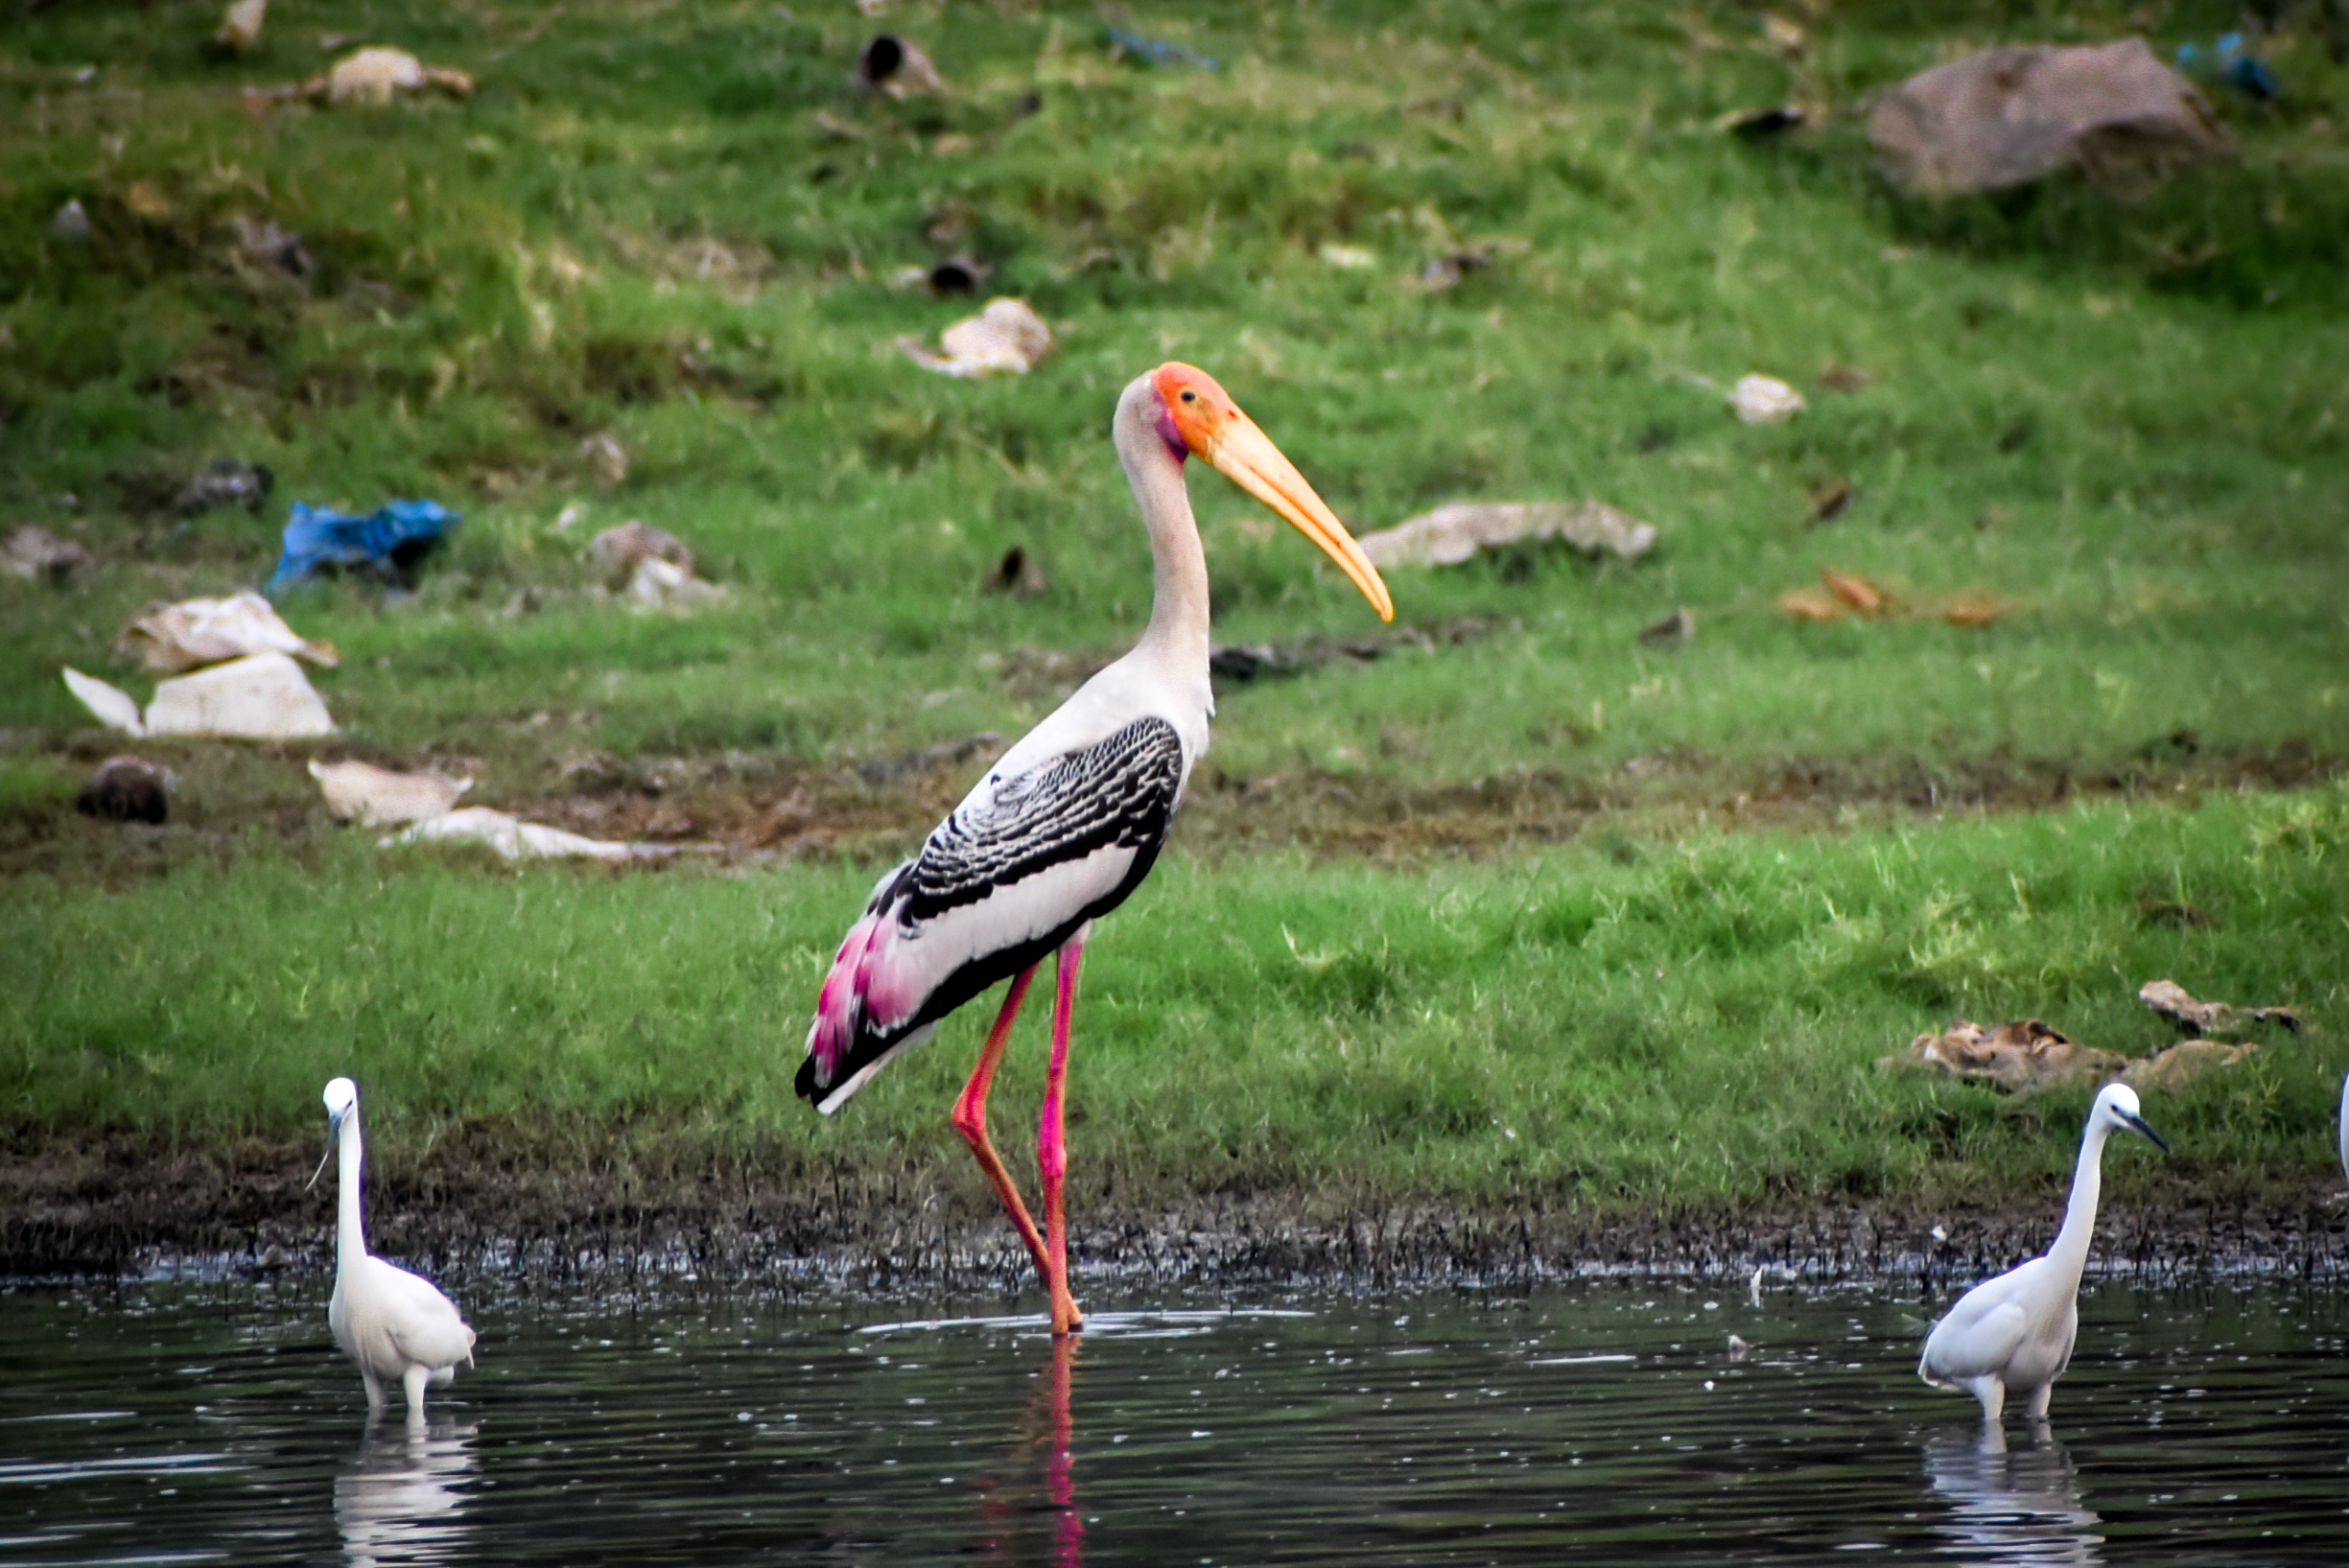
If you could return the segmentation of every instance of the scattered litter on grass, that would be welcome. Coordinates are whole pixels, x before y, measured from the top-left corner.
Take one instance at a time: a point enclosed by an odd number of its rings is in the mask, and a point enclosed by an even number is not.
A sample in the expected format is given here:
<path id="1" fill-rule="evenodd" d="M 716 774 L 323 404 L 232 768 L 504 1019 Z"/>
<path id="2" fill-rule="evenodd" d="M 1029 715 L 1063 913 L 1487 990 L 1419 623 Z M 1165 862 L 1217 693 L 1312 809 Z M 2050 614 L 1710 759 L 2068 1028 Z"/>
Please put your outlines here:
<path id="1" fill-rule="evenodd" d="M 251 654 L 270 651 L 291 655 L 321 667 L 337 667 L 341 656 L 331 644 L 310 642 L 295 634 L 262 595 L 247 592 L 224 598 L 200 598 L 151 607 L 124 627 L 117 640 L 117 650 L 134 655 L 150 673 L 172 675 Z"/>
<path id="2" fill-rule="evenodd" d="M 281 228 L 273 219 L 256 222 L 241 214 L 231 220 L 238 236 L 239 254 L 254 265 L 294 280 L 307 280 L 316 270 L 316 263 L 298 234 Z"/>
<path id="3" fill-rule="evenodd" d="M 1830 522 L 1848 508 L 1853 493 L 1848 480 L 1838 478 L 1814 487 L 1809 494 L 1813 523 Z"/>
<path id="4" fill-rule="evenodd" d="M 268 0 L 234 0 L 227 7 L 213 39 L 214 45 L 221 50 L 240 56 L 250 52 L 259 42 L 267 15 Z"/>
<path id="5" fill-rule="evenodd" d="M 50 226 L 52 236 L 60 241 L 70 243 L 85 243 L 91 236 L 91 223 L 85 208 L 78 199 L 71 199 L 62 204 L 54 215 Z"/>
<path id="6" fill-rule="evenodd" d="M 2272 1021 L 2295 1034 L 2305 1029 L 2305 1019 L 2295 1009 L 2283 1006 L 2239 1008 L 2220 1001 L 2198 1001 L 2173 981 L 2163 977 L 2147 983 L 2139 991 L 2139 1001 L 2192 1037 L 2223 1030 L 2233 1030 Z"/>
<path id="7" fill-rule="evenodd" d="M 1452 503 L 1390 528 L 1363 535 L 1358 542 L 1365 555 L 1379 567 L 1413 564 L 1456 565 L 1470 559 L 1477 551 L 1519 541 L 1561 540 L 1590 554 L 1610 551 L 1629 560 L 1648 553 L 1656 539 L 1656 527 L 1600 501 L 1586 500 L 1579 504 L 1557 503 Z"/>
<path id="8" fill-rule="evenodd" d="M 810 125 L 820 134 L 839 140 L 861 140 L 865 132 L 857 126 L 827 110 L 818 109 L 810 116 Z"/>
<path id="9" fill-rule="evenodd" d="M 13 528 L 0 547 L 0 562 L 12 575 L 55 586 L 67 585 L 91 565 L 87 550 L 80 544 L 61 538 L 40 526 L 26 524 Z"/>
<path id="10" fill-rule="evenodd" d="M 599 840 L 540 824 L 523 822 L 510 814 L 485 807 L 466 807 L 417 820 L 402 831 L 378 841 L 383 848 L 420 843 L 479 843 L 508 861 L 535 858 L 588 857 L 610 861 L 660 858 L 678 854 L 681 846 Z"/>
<path id="11" fill-rule="evenodd" d="M 278 104 L 304 99 L 335 105 L 386 106 L 401 94 L 419 95 L 434 88 L 458 98 L 470 97 L 475 83 L 462 69 L 425 66 L 414 55 L 395 47 L 375 45 L 359 49 L 335 63 L 328 71 L 299 82 L 246 89 L 244 102 L 249 113 L 264 114 Z"/>
<path id="12" fill-rule="evenodd" d="M 896 99 L 944 93 L 946 83 L 926 53 L 908 39 L 888 33 L 875 35 L 860 49 L 855 77 L 861 86 Z"/>
<path id="13" fill-rule="evenodd" d="M 1842 363 L 1833 360 L 1822 363 L 1817 380 L 1818 386 L 1825 390 L 1849 393 L 1859 390 L 1872 384 L 1875 379 L 1871 372 L 1860 367 Z"/>
<path id="14" fill-rule="evenodd" d="M 1466 275 L 1491 268 L 1494 253 L 1489 249 L 1457 251 L 1428 262 L 1416 277 L 1417 287 L 1426 293 L 1445 292 L 1457 287 Z"/>
<path id="15" fill-rule="evenodd" d="M 1918 1067 L 1968 1079 L 1983 1080 L 2014 1092 L 2084 1078 L 2100 1082 L 2122 1074 L 2129 1060 L 2115 1052 L 2081 1045 L 2036 1018 L 2026 1018 L 1987 1029 L 1970 1020 L 1957 1019 L 1939 1034 L 1920 1033 L 1907 1049 L 1878 1059 L 1879 1069 Z"/>
<path id="16" fill-rule="evenodd" d="M 223 457 L 209 463 L 176 493 L 169 506 L 172 514 L 184 522 L 218 507 L 238 506 L 258 515 L 274 486 L 274 474 L 269 467 Z"/>
<path id="17" fill-rule="evenodd" d="M 2073 164 L 2107 193 L 2124 199 L 2142 194 L 2186 166 L 2233 151 L 2233 140 L 2192 82 L 2161 63 L 2140 37 L 2096 47 L 2016 46 L 1996 48 L 1929 69 L 1901 83 L 1880 101 L 1868 119 L 1868 132 L 1894 181 L 1917 195 L 1938 196 L 2018 186 Z"/>
<path id="18" fill-rule="evenodd" d="M 1823 589 L 1800 588 L 1781 593 L 1776 601 L 1780 611 L 1800 620 L 1828 623 L 1853 615 L 1865 619 L 1938 620 L 1961 628 L 1981 630 L 2017 607 L 2011 602 L 1983 591 L 1971 591 L 1912 605 L 1903 603 L 1891 590 L 1867 577 L 1823 568 L 1820 574 Z"/>
<path id="19" fill-rule="evenodd" d="M 1025 373 L 1053 350 L 1054 340 L 1048 325 L 1020 297 L 999 296 L 990 300 L 978 316 L 963 318 L 946 329 L 939 339 L 942 352 L 933 352 L 918 338 L 906 334 L 896 339 L 897 347 L 918 365 L 940 374 L 970 379 L 999 371 Z"/>
<path id="20" fill-rule="evenodd" d="M 239 739 L 292 739 L 329 736 L 336 729 L 324 704 L 293 659 L 280 651 L 249 655 L 159 684 L 142 718 L 134 700 L 114 686 L 67 667 L 61 673 L 66 686 L 104 725 L 132 736 L 180 735 Z"/>
<path id="21" fill-rule="evenodd" d="M 1750 425 L 1784 423 L 1805 409 L 1806 403 L 1800 394 L 1783 381 L 1757 373 L 1745 375 L 1735 385 L 1728 397 L 1729 406 L 1741 422 Z"/>
<path id="22" fill-rule="evenodd" d="M 982 590 L 987 593 L 1007 595 L 1016 598 L 1035 597 L 1045 592 L 1047 587 L 1046 576 L 1022 546 L 1012 546 L 982 579 Z"/>
<path id="23" fill-rule="evenodd" d="M 1639 642 L 1656 645 L 1682 646 L 1693 641 L 1696 629 L 1695 617 L 1687 607 L 1682 606 L 1662 620 L 1643 628 L 1638 635 Z"/>
<path id="24" fill-rule="evenodd" d="M 1878 1059 L 1878 1069 L 1920 1068 L 1985 1083 L 2019 1094 L 2076 1081 L 2099 1083 L 2118 1078 L 2142 1090 L 2176 1091 L 2207 1071 L 2234 1065 L 2257 1049 L 2256 1045 L 2205 1041 L 2181 1041 L 2142 1058 L 2079 1044 L 2036 1018 L 2008 1022 L 1991 1031 L 1961 1018 L 1939 1034 L 1919 1034 L 1909 1048 Z"/>
<path id="25" fill-rule="evenodd" d="M 1317 254 L 1324 264 L 1344 269 L 1359 269 L 1373 268 L 1376 262 L 1375 253 L 1367 247 L 1335 243 L 1326 243 L 1319 246 Z"/>
<path id="26" fill-rule="evenodd" d="M 690 570 L 655 556 L 639 559 L 628 580 L 626 594 L 630 602 L 639 609 L 670 610 L 697 609 L 721 602 L 728 597 L 725 588 L 693 576 Z"/>
<path id="27" fill-rule="evenodd" d="M 1750 142 L 1767 141 L 1804 125 L 1808 117 L 1805 108 L 1793 105 L 1782 105 L 1754 109 L 1730 111 L 1714 121 L 1715 128 Z"/>
<path id="28" fill-rule="evenodd" d="M 626 480 L 629 470 L 629 456 L 623 445 L 610 433 L 600 433 L 584 438 L 579 444 L 578 455 L 595 484 L 604 490 L 616 489 Z"/>
<path id="29" fill-rule="evenodd" d="M 135 755 L 117 755 L 102 763 L 77 792 L 74 805 L 81 814 L 105 820 L 162 824 L 168 819 L 168 795 L 176 784 L 168 771 Z"/>
<path id="30" fill-rule="evenodd" d="M 1137 34 L 1113 26 L 1108 29 L 1109 47 L 1113 59 L 1131 59 L 1155 67 L 1185 67 L 1212 72 L 1220 71 L 1219 62 L 1180 44 Z"/>
<path id="31" fill-rule="evenodd" d="M 284 530 L 282 558 L 262 592 L 272 596 L 315 573 L 351 571 L 398 586 L 411 586 L 415 570 L 460 520 L 460 516 L 431 501 L 395 501 L 364 517 L 295 502 Z"/>
<path id="32" fill-rule="evenodd" d="M 665 562 L 690 575 L 695 564 L 692 550 L 673 534 L 637 520 L 631 520 L 598 532 L 587 544 L 588 555 L 604 568 L 607 587 L 618 593 L 633 579 L 639 566 L 649 559 Z"/>
<path id="33" fill-rule="evenodd" d="M 2175 56 L 2178 70 L 2193 77 L 2215 77 L 2227 82 L 2257 103 L 2270 103 L 2281 95 L 2281 83 L 2269 64 L 2246 51 L 2242 33 L 2232 32 L 2219 36 L 2213 50 L 2206 54 L 2197 43 L 2181 44 Z"/>
<path id="34" fill-rule="evenodd" d="M 308 762 L 308 772 L 318 783 L 329 811 L 339 819 L 355 821 L 364 827 L 385 827 L 409 823 L 447 814 L 474 781 L 452 779 L 437 773 L 405 774 L 355 761 L 329 763 Z"/>

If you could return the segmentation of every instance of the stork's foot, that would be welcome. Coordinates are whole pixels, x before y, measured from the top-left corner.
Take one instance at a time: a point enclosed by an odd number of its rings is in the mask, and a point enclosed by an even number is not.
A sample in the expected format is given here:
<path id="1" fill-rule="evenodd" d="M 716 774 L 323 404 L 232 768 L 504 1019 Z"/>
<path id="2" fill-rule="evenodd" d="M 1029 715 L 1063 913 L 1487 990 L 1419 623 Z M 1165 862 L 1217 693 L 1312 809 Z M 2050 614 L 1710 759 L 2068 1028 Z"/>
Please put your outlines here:
<path id="1" fill-rule="evenodd" d="M 1057 1283 L 1051 1291 L 1052 1332 L 1057 1336 L 1071 1334 L 1082 1329 L 1085 1320 L 1064 1283 Z"/>

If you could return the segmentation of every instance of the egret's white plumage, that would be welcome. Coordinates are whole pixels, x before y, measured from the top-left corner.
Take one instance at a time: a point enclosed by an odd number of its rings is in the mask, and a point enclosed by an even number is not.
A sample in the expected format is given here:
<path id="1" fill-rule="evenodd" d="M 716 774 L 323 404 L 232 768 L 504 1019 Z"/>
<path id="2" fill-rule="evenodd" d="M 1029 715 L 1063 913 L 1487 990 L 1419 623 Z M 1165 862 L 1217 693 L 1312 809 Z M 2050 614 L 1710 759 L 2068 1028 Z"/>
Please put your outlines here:
<path id="1" fill-rule="evenodd" d="M 1962 1389 L 1980 1400 L 1986 1419 L 1996 1421 L 2008 1394 L 2028 1396 L 2027 1415 L 2037 1419 L 2046 1416 L 2054 1383 L 2068 1367 L 2078 1330 L 2078 1295 L 2099 1204 L 2102 1149 L 2112 1131 L 2137 1131 L 2166 1151 L 2168 1147 L 2144 1121 L 2134 1090 L 2116 1082 L 2101 1090 L 2087 1119 L 2065 1219 L 2050 1252 L 1969 1290 L 1929 1332 L 1917 1371 L 1928 1385 Z"/>
<path id="2" fill-rule="evenodd" d="M 425 1388 L 448 1386 L 459 1363 L 471 1366 L 476 1336 L 450 1299 L 432 1283 L 366 1252 L 362 1217 L 363 1148 L 356 1084 L 340 1076 L 326 1086 L 324 1099 L 339 1155 L 338 1267 L 328 1322 L 337 1344 L 360 1368 L 372 1414 L 381 1411 L 388 1382 L 404 1385 L 411 1426 L 423 1423 Z"/>

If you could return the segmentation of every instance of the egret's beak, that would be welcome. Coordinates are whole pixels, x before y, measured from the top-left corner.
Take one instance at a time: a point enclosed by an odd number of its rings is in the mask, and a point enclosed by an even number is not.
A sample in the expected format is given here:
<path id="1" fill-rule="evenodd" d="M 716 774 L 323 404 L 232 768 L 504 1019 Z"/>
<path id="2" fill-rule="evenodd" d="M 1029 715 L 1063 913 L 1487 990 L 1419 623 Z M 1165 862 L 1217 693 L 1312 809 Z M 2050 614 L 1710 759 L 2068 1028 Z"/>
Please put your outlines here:
<path id="1" fill-rule="evenodd" d="M 1393 601 L 1376 570 L 1337 517 L 1280 451 L 1246 415 L 1233 409 L 1198 441 L 1197 451 L 1216 469 L 1282 516 L 1327 553 L 1387 622 L 1394 619 Z"/>
<path id="2" fill-rule="evenodd" d="M 2121 1119 L 2133 1130 L 2143 1135 L 2167 1154 L 2172 1152 L 2165 1140 L 2157 1135 L 2142 1117 L 2126 1112 L 2121 1112 Z"/>
<path id="3" fill-rule="evenodd" d="M 305 1192 L 313 1189 L 335 1152 L 337 1135 L 341 1124 L 341 1117 L 338 1115 L 330 1118 L 325 1151 L 317 1167 L 304 1188 Z"/>

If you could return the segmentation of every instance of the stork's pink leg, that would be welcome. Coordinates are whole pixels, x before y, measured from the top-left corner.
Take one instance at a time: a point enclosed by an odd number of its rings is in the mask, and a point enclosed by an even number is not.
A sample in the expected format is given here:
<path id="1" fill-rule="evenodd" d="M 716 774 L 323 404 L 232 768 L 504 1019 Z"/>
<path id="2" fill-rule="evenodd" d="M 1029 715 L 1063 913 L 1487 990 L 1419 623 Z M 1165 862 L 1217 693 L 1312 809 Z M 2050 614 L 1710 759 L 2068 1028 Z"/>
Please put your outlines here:
<path id="1" fill-rule="evenodd" d="M 990 1138 L 986 1116 L 987 1097 L 1010 1032 L 1036 969 L 1033 965 L 1013 979 L 975 1070 L 951 1113 L 953 1125 L 978 1159 L 1006 1212 L 1018 1229 L 1048 1290 L 1054 1278 L 1042 1236 Z"/>
<path id="2" fill-rule="evenodd" d="M 1064 1134 L 1064 1099 L 1070 1016 L 1088 926 L 1081 929 L 1059 949 L 1051 1044 L 1038 1144 L 1038 1157 L 1045 1188 L 1046 1277 L 1050 1295 L 1054 1334 L 1064 1334 L 1082 1327 L 1082 1319 L 1067 1285 L 1067 1243 L 1063 1187 L 1067 1159 Z"/>

